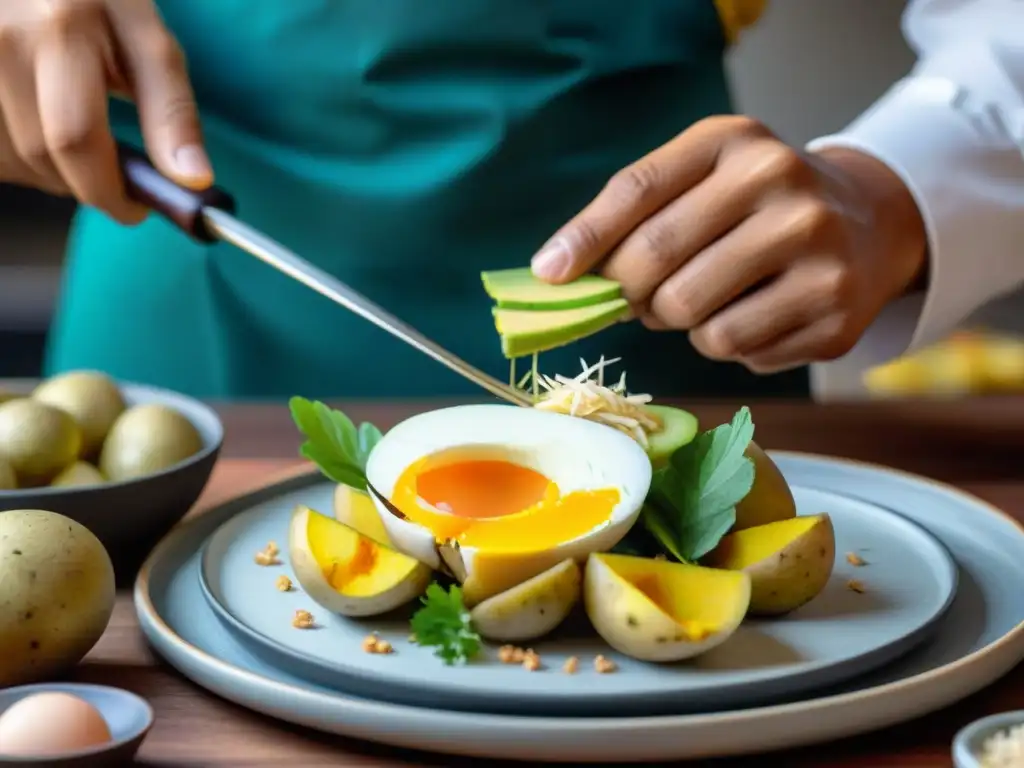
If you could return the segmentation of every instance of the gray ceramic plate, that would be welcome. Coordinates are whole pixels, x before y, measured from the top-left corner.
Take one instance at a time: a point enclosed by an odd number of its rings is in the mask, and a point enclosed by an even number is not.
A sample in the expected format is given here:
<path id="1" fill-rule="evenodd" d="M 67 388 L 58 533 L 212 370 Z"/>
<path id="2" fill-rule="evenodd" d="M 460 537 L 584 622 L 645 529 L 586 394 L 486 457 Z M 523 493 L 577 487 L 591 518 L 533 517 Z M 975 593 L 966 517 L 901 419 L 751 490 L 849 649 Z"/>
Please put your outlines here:
<path id="1" fill-rule="evenodd" d="M 291 513 L 300 502 L 331 515 L 332 483 L 316 481 L 306 487 L 284 492 L 273 488 L 254 498 L 251 509 L 232 518 L 210 538 L 202 558 L 201 583 L 212 609 L 235 634 L 268 662 L 297 675 L 360 695 L 413 705 L 511 714 L 632 715 L 703 711 L 775 701 L 851 677 L 888 662 L 923 639 L 953 601 L 958 572 L 946 549 L 918 525 L 871 504 L 816 490 L 793 488 L 801 515 L 827 511 L 832 517 L 837 539 L 837 566 L 825 591 L 805 607 L 779 620 L 746 622 L 728 642 L 690 662 L 668 665 L 639 662 L 613 652 L 595 633 L 581 612 L 551 637 L 532 644 L 550 669 L 559 670 L 571 655 L 587 661 L 602 653 L 618 663 L 619 673 L 600 675 L 587 665 L 577 674 L 527 674 L 519 666 L 500 664 L 495 647 L 486 648 L 482 658 L 466 666 L 446 667 L 429 650 L 409 642 L 411 609 L 362 621 L 329 614 L 300 591 L 280 593 L 273 584 L 282 571 L 297 583 L 290 567 L 258 567 L 253 556 L 272 540 L 285 547 Z M 391 642 L 397 653 L 390 655 L 367 655 L 359 647 L 371 631 Z M 313 612 L 318 629 L 298 631 L 290 624 L 297 608 Z M 860 595 L 846 587 L 851 577 L 864 581 L 868 591 Z M 854 568 L 843 555 L 856 551 L 869 565 Z"/>
<path id="2" fill-rule="evenodd" d="M 759 752 L 850 736 L 911 719 L 959 700 L 997 679 L 1024 658 L 1024 610 L 1018 590 L 1024 579 L 1024 528 L 1000 511 L 971 496 L 926 479 L 863 464 L 789 453 L 773 453 L 790 482 L 854 496 L 897 510 L 929 530 L 949 551 L 961 569 L 957 596 L 934 637 L 891 664 L 798 702 L 712 713 L 646 717 L 537 717 L 496 715 L 404 706 L 348 695 L 301 678 L 264 662 L 225 628 L 203 599 L 198 580 L 200 550 L 210 535 L 227 520 L 251 507 L 252 499 L 243 496 L 179 526 L 154 550 L 136 582 L 135 601 L 141 627 L 158 652 L 188 677 L 218 695 L 262 713 L 319 730 L 393 745 L 453 754 L 538 761 L 627 762 L 682 759 Z M 298 478 L 282 484 L 285 492 L 308 485 L 308 479 Z"/>

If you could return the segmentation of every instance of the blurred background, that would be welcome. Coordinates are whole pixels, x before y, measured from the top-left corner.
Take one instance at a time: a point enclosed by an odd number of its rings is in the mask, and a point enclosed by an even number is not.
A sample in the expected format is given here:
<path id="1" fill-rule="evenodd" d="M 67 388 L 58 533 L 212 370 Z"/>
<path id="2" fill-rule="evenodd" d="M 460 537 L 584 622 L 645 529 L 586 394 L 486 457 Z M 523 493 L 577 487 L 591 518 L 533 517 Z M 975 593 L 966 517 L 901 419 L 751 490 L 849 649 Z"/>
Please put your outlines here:
<path id="1" fill-rule="evenodd" d="M 729 66 L 739 109 L 765 121 L 782 137 L 796 145 L 844 126 L 913 65 L 914 57 L 902 39 L 899 24 L 904 2 L 866 3 L 861 0 L 769 0 L 767 13 L 757 27 L 748 33 L 730 56 Z M 60 282 L 62 254 L 72 207 L 68 202 L 0 185 L 0 377 L 39 375 L 44 340 Z M 858 376 L 829 385 L 850 398 L 871 394 L 882 396 L 914 395 L 931 392 L 949 396 L 967 392 L 1024 388 L 1024 344 L 1012 338 L 995 337 L 980 330 L 964 333 L 938 348 L 870 373 L 864 381 Z M 1011 306 L 996 307 L 976 324 L 1013 320 Z"/>

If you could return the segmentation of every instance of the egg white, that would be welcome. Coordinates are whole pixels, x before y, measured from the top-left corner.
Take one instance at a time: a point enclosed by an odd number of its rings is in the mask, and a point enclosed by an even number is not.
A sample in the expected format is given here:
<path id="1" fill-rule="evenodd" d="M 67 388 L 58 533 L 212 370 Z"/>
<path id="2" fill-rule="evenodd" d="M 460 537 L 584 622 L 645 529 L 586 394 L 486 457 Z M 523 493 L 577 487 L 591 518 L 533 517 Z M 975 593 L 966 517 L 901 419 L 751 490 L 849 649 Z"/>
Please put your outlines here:
<path id="1" fill-rule="evenodd" d="M 651 462 L 643 448 L 628 436 L 605 425 L 572 416 L 506 405 L 465 405 L 431 411 L 406 420 L 387 432 L 371 453 L 365 472 L 369 483 L 382 495 L 391 499 L 400 476 L 410 465 L 426 457 L 430 466 L 473 460 L 505 460 L 536 470 L 557 484 L 561 494 L 585 490 L 619 489 L 620 498 L 605 524 L 544 552 L 531 553 L 531 567 L 537 574 L 570 557 L 582 562 L 589 553 L 607 551 L 620 541 L 637 520 L 652 479 Z M 375 495 L 374 500 L 391 542 L 399 550 L 435 568 L 443 567 L 434 533 L 419 524 L 395 517 Z M 461 580 L 472 571 L 476 547 L 458 547 L 461 564 L 451 568 Z M 445 562 L 452 567 L 451 558 L 446 555 Z"/>

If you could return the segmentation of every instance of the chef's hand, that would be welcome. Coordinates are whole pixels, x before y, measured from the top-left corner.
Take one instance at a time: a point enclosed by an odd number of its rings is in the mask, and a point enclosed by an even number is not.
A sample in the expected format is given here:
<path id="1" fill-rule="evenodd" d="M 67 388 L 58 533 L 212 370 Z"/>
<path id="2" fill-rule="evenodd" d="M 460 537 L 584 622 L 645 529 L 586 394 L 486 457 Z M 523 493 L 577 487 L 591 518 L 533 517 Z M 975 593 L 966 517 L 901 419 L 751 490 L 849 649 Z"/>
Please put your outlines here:
<path id="1" fill-rule="evenodd" d="M 897 176 L 878 160 L 850 150 L 830 150 L 811 156 L 790 148 L 754 119 L 730 116 L 707 118 L 613 177 L 602 192 L 546 244 L 532 261 L 535 274 L 552 283 L 564 282 L 592 270 L 619 281 L 637 316 L 651 329 L 688 331 L 694 347 L 708 358 L 740 362 L 755 372 L 766 373 L 841 356 L 850 350 L 883 307 L 924 278 L 927 239 L 921 217 L 911 196 Z"/>
<path id="2" fill-rule="evenodd" d="M 68 195 L 103 210 L 121 223 L 138 223 L 147 211 L 126 196 L 108 119 L 108 96 L 112 94 L 132 99 L 137 106 L 148 153 L 161 172 L 190 187 L 204 188 L 213 178 L 202 144 L 196 107 L 180 46 L 168 32 L 151 0 L 0 0 L 0 182 L 36 187 L 53 194 Z"/>

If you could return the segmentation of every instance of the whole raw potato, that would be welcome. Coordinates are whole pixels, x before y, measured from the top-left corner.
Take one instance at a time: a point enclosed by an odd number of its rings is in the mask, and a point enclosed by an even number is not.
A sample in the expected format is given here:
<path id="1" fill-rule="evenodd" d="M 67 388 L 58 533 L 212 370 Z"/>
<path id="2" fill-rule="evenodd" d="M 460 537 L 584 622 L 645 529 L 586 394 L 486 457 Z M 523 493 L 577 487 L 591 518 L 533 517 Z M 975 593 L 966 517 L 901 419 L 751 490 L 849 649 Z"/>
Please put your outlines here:
<path id="1" fill-rule="evenodd" d="M 97 538 L 79 523 L 55 513 L 38 510 L 0 511 L 0 688 L 47 679 L 77 664 L 100 638 L 108 623 L 113 609 L 115 594 L 114 570 L 108 554 Z"/>

